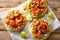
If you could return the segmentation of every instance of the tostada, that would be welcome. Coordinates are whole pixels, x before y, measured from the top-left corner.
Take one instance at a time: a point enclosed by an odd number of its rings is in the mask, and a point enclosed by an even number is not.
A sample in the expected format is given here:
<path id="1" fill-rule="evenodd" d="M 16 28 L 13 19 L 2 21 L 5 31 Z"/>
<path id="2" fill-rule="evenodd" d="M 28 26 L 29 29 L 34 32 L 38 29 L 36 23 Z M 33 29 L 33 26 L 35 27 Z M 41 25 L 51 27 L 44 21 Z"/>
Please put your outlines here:
<path id="1" fill-rule="evenodd" d="M 18 31 L 23 30 L 24 26 L 25 28 L 26 22 L 26 18 L 24 12 L 21 11 L 16 9 L 12 9 L 14 10 L 10 10 L 6 13 L 8 14 L 4 16 L 4 24 L 7 29 L 13 31 Z"/>
<path id="2" fill-rule="evenodd" d="M 38 18 L 42 16 L 46 13 L 48 9 L 47 5 L 47 1 L 45 0 L 28 0 L 26 4 L 26 7 L 27 13 L 31 14 L 33 18 Z"/>
<path id="3" fill-rule="evenodd" d="M 42 19 L 44 18 L 37 20 L 38 19 L 34 19 L 30 24 L 29 27 L 29 31 L 30 35 L 35 39 L 33 40 L 44 40 L 50 35 L 52 28 L 50 24 L 51 23 L 45 20 L 47 19 Z"/>

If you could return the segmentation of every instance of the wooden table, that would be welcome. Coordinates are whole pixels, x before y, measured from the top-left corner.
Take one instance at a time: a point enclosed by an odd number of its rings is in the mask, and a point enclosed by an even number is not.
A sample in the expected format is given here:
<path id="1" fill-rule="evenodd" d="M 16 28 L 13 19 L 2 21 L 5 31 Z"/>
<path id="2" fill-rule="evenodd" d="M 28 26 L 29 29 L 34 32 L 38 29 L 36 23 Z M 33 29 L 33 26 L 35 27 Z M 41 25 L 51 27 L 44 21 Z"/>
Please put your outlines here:
<path id="1" fill-rule="evenodd" d="M 47 0 L 48 2 L 48 4 L 56 15 L 59 20 L 60 20 L 60 0 Z"/>
<path id="2" fill-rule="evenodd" d="M 60 20 L 60 0 L 47 0 L 48 2 L 48 4 L 51 8 L 59 20 Z M 4 24 L 0 24 L 1 25 L 0 30 L 0 40 L 12 40 L 6 29 L 1 26 Z M 55 31 L 51 33 L 51 36 L 46 40 L 60 40 L 60 26 L 59 28 L 55 30 Z M 2 10 L 3 10 L 3 9 L 2 8 Z M 6 9 L 5 8 L 5 10 L 6 10 Z M 0 10 L 0 12 L 1 12 L 1 11 Z M 4 29 L 4 30 L 3 31 L 3 29 Z"/>
<path id="3" fill-rule="evenodd" d="M 51 8 L 59 20 L 60 20 L 60 0 L 47 0 L 48 2 L 48 4 Z M 51 36 L 46 40 L 60 40 L 60 27 L 53 32 L 52 32 Z"/>

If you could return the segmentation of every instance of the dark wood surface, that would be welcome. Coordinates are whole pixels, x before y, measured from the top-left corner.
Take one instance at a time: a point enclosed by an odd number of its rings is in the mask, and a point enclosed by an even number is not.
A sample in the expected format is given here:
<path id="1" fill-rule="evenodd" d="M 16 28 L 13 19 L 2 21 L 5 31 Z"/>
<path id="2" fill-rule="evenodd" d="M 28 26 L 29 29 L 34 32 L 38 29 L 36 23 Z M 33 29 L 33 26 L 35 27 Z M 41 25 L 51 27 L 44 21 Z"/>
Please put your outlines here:
<path id="1" fill-rule="evenodd" d="M 52 10 L 55 14 L 59 20 L 60 22 L 60 0 L 47 0 L 48 2 L 49 7 L 50 6 Z M 53 32 L 52 32 L 50 36 L 47 40 L 60 40 L 60 27 L 57 29 Z"/>
<path id="2" fill-rule="evenodd" d="M 0 40 L 12 40 L 12 39 L 9 33 L 8 33 L 1 20 L 0 21 Z"/>
<path id="3" fill-rule="evenodd" d="M 60 20 L 60 0 L 47 0 L 48 1 L 48 4 L 51 8 L 59 20 Z M 0 26 L 0 40 L 12 40 L 11 37 L 7 31 L 6 29 L 7 29 L 2 27 L 3 24 L 0 24 L 1 26 Z M 51 33 L 50 37 L 47 40 L 60 40 L 60 27 L 53 32 Z M 1 22 L 0 23 L 1 23 Z M 4 30 L 3 30 L 4 29 Z"/>
<path id="4" fill-rule="evenodd" d="M 60 20 L 60 0 L 47 0 L 48 2 L 48 4 L 51 8 L 59 20 Z"/>

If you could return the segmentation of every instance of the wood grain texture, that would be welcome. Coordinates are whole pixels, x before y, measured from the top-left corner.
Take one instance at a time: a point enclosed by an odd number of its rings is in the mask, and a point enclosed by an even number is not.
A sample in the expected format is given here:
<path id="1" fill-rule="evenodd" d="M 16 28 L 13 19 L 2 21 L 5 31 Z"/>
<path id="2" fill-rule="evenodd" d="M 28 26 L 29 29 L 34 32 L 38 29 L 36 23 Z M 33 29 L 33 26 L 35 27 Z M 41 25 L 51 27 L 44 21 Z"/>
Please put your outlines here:
<path id="1" fill-rule="evenodd" d="M 48 38 L 47 40 L 60 40 L 60 27 L 53 32 L 51 34 Z"/>
<path id="2" fill-rule="evenodd" d="M 60 0 L 47 0 L 48 2 L 48 4 L 51 8 L 59 20 L 60 20 Z M 53 32 L 52 32 L 51 36 L 46 40 L 60 40 L 60 27 Z"/>
<path id="3" fill-rule="evenodd" d="M 60 2 L 60 0 L 46 0 L 49 2 Z"/>
<path id="4" fill-rule="evenodd" d="M 47 0 L 48 4 L 51 8 L 59 20 L 60 20 L 60 0 Z"/>
<path id="5" fill-rule="evenodd" d="M 12 40 L 8 32 L 6 31 L 0 31 L 0 40 Z"/>
<path id="6" fill-rule="evenodd" d="M 8 8 L 11 7 L 9 8 L 14 7 L 16 6 L 26 0 L 0 0 L 0 8 Z M 2 6 L 2 4 L 3 4 L 3 5 Z"/>

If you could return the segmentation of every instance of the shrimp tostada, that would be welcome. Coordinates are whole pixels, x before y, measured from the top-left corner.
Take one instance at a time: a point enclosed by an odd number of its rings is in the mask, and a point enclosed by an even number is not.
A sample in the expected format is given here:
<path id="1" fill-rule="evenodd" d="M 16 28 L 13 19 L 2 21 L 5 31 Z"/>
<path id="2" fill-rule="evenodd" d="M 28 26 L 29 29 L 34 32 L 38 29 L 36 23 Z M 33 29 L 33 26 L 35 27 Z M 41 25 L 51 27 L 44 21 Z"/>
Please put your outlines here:
<path id="1" fill-rule="evenodd" d="M 14 10 L 10 10 L 6 13 L 8 14 L 4 16 L 4 23 L 5 27 L 9 30 L 16 31 L 23 30 L 24 26 L 25 28 L 26 23 L 26 19 L 24 14 L 25 13 L 21 11 L 16 9 L 12 9 Z"/>
<path id="2" fill-rule="evenodd" d="M 48 20 L 47 22 L 46 19 L 42 19 L 38 20 L 34 19 L 30 24 L 29 28 L 29 32 L 30 34 L 34 39 L 35 40 L 45 40 L 50 34 L 52 30 L 52 28 Z"/>
<path id="3" fill-rule="evenodd" d="M 26 4 L 26 9 L 28 13 L 32 15 L 33 18 L 38 18 L 42 16 L 46 13 L 48 8 L 47 5 L 47 1 L 45 0 L 28 0 L 28 2 Z"/>

